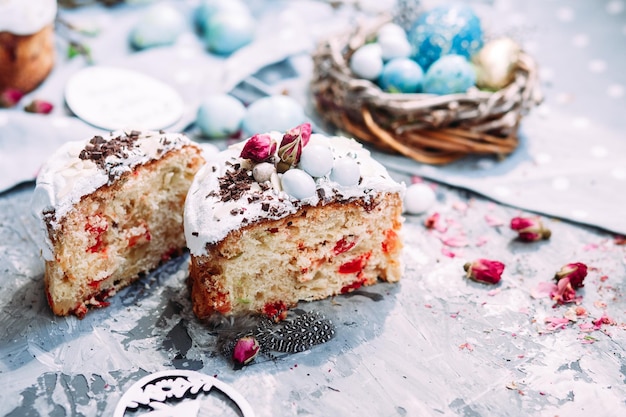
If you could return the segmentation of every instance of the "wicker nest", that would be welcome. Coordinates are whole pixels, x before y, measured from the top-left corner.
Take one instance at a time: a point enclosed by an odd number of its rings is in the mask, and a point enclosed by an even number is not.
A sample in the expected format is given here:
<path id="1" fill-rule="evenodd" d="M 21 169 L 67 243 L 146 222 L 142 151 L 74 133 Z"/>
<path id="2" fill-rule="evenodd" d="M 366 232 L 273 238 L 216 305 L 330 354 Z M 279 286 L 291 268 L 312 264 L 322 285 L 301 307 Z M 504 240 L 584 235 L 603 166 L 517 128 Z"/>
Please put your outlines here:
<path id="1" fill-rule="evenodd" d="M 368 142 L 385 151 L 402 154 L 419 162 L 430 164 L 446 164 L 471 154 L 506 156 L 515 150 L 518 144 L 517 132 L 521 118 L 532 107 L 541 101 L 536 62 L 524 52 L 519 54 L 512 83 L 495 92 L 483 91 L 474 88 L 463 94 L 438 95 L 426 94 L 394 94 L 385 92 L 372 82 L 355 77 L 347 65 L 353 52 L 374 36 L 378 28 L 388 20 L 367 27 L 361 25 L 356 30 L 321 42 L 314 53 L 314 73 L 311 87 L 317 109 L 322 118 L 358 139 Z"/>

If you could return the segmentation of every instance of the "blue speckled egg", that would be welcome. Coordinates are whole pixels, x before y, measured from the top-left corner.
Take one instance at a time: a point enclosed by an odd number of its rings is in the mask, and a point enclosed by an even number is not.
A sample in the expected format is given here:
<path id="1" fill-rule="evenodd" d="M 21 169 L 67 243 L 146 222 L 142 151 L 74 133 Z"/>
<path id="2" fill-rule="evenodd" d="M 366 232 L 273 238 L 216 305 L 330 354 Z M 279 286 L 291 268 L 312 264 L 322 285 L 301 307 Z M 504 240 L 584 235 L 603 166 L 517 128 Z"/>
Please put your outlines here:
<path id="1" fill-rule="evenodd" d="M 463 56 L 469 59 L 483 46 L 483 35 L 480 20 L 469 6 L 457 4 L 458 5 L 445 5 L 439 6 L 421 15 L 415 22 L 409 31 L 408 37 L 413 49 L 411 57 L 419 63 L 425 71 L 437 60 L 444 55 L 455 54 Z"/>
<path id="2" fill-rule="evenodd" d="M 257 133 L 265 133 L 273 131 L 284 132 L 307 121 L 303 107 L 294 99 L 288 96 L 280 95 L 276 95 L 262 98 L 252 103 L 248 108 L 242 123 L 242 128 L 246 136 L 251 136 Z"/>
<path id="3" fill-rule="evenodd" d="M 256 25 L 255 19 L 248 13 L 241 12 L 221 11 L 210 18 L 203 36 L 204 43 L 211 52 L 222 55 L 228 55 L 251 42 L 254 37 Z"/>
<path id="4" fill-rule="evenodd" d="M 329 174 L 333 167 L 333 152 L 326 146 L 310 143 L 303 148 L 299 164 L 300 168 L 302 169 L 313 177 L 321 177 Z"/>
<path id="5" fill-rule="evenodd" d="M 376 80 L 380 75 L 383 67 L 382 52 L 380 45 L 376 43 L 366 44 L 358 48 L 350 57 L 349 66 L 352 71 L 357 77 L 369 80 Z"/>
<path id="6" fill-rule="evenodd" d="M 143 49 L 156 46 L 170 45 L 176 42 L 178 36 L 186 30 L 187 26 L 184 16 L 176 9 L 170 6 L 163 4 L 158 4 L 150 7 L 148 10 L 132 28 L 130 34 L 130 42 L 132 46 L 138 49 Z"/>
<path id="7" fill-rule="evenodd" d="M 316 192 L 316 186 L 312 177 L 307 173 L 300 169 L 294 168 L 287 170 L 283 175 L 282 173 L 281 183 L 283 190 L 291 197 L 301 200 L 315 196 Z"/>
<path id="8" fill-rule="evenodd" d="M 329 178 L 343 186 L 352 186 L 357 185 L 360 179 L 360 167 L 356 160 L 349 158 L 342 158 L 335 161 Z"/>
<path id="9" fill-rule="evenodd" d="M 380 87 L 385 91 L 395 93 L 416 93 L 421 90 L 424 74 L 420 66 L 413 60 L 406 58 L 396 58 L 386 63 L 379 80 Z"/>
<path id="10" fill-rule="evenodd" d="M 476 84 L 476 74 L 472 65 L 467 61 L 465 57 L 458 55 L 447 55 L 442 57 L 430 66 L 424 77 L 423 90 L 424 93 L 444 95 L 445 94 L 464 93 L 469 88 Z"/>
<path id="11" fill-rule="evenodd" d="M 232 136 L 240 129 L 242 121 L 246 113 L 246 108 L 239 100 L 232 96 L 227 94 L 218 94 L 206 98 L 202 102 L 198 110 L 196 120 L 196 124 L 204 136 L 211 138 L 220 138 Z"/>

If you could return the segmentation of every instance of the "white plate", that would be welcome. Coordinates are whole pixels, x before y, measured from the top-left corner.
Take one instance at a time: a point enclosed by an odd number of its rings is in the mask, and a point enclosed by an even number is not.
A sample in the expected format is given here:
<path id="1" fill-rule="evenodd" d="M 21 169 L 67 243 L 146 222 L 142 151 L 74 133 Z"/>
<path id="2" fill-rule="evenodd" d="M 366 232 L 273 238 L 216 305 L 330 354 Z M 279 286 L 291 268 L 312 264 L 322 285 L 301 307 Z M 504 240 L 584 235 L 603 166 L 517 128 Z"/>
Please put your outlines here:
<path id="1" fill-rule="evenodd" d="M 68 106 L 75 115 L 88 123 L 106 130 L 129 129 L 157 130 L 166 128 L 180 119 L 184 110 L 183 100 L 176 90 L 162 82 L 139 72 L 120 68 L 100 66 L 92 66 L 78 72 L 70 78 L 65 89 L 65 99 Z"/>

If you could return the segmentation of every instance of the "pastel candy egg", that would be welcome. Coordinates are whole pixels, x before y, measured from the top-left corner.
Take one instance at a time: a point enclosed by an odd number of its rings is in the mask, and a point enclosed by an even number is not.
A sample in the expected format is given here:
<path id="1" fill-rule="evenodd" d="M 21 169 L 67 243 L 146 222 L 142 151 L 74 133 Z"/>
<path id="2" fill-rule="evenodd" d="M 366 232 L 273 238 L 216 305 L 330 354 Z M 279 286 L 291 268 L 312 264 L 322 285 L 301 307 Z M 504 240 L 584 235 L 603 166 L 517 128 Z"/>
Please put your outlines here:
<path id="1" fill-rule="evenodd" d="M 239 100 L 232 96 L 227 94 L 218 94 L 207 98 L 203 100 L 197 112 L 196 123 L 203 135 L 212 138 L 219 138 L 232 136 L 240 129 L 242 121 L 246 113 L 246 108 Z"/>
<path id="2" fill-rule="evenodd" d="M 382 51 L 380 45 L 373 43 L 371 44 L 367 44 L 360 47 L 356 50 L 350 58 L 349 65 L 351 70 L 357 77 L 369 80 L 376 80 L 381 73 L 383 66 Z"/>
<path id="3" fill-rule="evenodd" d="M 253 176 L 256 181 L 260 183 L 266 182 L 271 180 L 272 175 L 276 173 L 276 169 L 273 163 L 263 162 L 262 163 L 256 164 L 253 169 Z"/>
<path id="4" fill-rule="evenodd" d="M 275 95 L 261 98 L 252 103 L 248 108 L 242 123 L 242 129 L 247 136 L 251 136 L 257 133 L 262 133 L 274 131 L 285 132 L 294 127 L 304 123 L 307 119 L 304 113 L 303 107 L 294 99 L 288 96 L 280 95 Z"/>
<path id="5" fill-rule="evenodd" d="M 413 60 L 406 58 L 396 58 L 385 64 L 379 80 L 379 85 L 383 90 L 394 93 L 416 93 L 421 90 L 424 75 L 420 66 Z"/>
<path id="6" fill-rule="evenodd" d="M 425 71 L 428 67 L 441 57 L 450 54 L 458 54 L 468 59 L 483 46 L 483 35 L 480 20 L 469 6 L 457 4 L 455 5 L 444 5 L 436 7 L 421 15 L 415 22 L 408 33 L 408 38 L 413 48 L 412 58 L 416 60 Z"/>
<path id="7" fill-rule="evenodd" d="M 420 214 L 425 212 L 432 207 L 436 200 L 436 196 L 432 188 L 425 184 L 421 183 L 416 183 L 407 187 L 403 201 L 404 205 L 404 212 L 411 214 Z"/>
<path id="8" fill-rule="evenodd" d="M 380 46 L 382 59 L 386 61 L 396 58 L 405 58 L 411 56 L 411 46 L 405 35 L 389 35 L 378 38 L 377 42 Z"/>
<path id="9" fill-rule="evenodd" d="M 202 0 L 199 5 L 195 10 L 194 19 L 197 26 L 201 33 L 204 33 L 210 25 L 211 18 L 220 12 L 244 13 L 249 14 L 250 12 L 246 4 L 239 0 Z"/>
<path id="10" fill-rule="evenodd" d="M 203 39 L 209 51 L 219 54 L 226 55 L 230 54 L 251 42 L 254 37 L 254 33 L 256 24 L 254 19 L 249 13 L 224 11 L 216 13 L 210 20 L 203 36 Z"/>
<path id="11" fill-rule="evenodd" d="M 158 4 L 151 7 L 147 11 L 134 26 L 131 30 L 130 35 L 130 42 L 132 46 L 138 49 L 143 49 L 151 47 L 169 45 L 175 43 L 179 35 L 186 30 L 186 21 L 182 14 L 176 9 L 164 4 Z"/>
<path id="12" fill-rule="evenodd" d="M 476 83 L 476 75 L 473 67 L 464 57 L 457 55 L 447 55 L 436 61 L 427 71 L 424 77 L 423 88 L 424 93 L 444 95 L 445 94 L 464 93 Z"/>
<path id="13" fill-rule="evenodd" d="M 313 177 L 321 177 L 329 174 L 333 167 L 333 152 L 326 146 L 310 143 L 302 149 L 299 165 L 303 170 Z"/>
<path id="14" fill-rule="evenodd" d="M 283 190 L 291 197 L 301 200 L 315 196 L 316 192 L 316 186 L 312 177 L 301 169 L 294 168 L 287 170 L 283 175 L 282 173 L 281 183 Z"/>
<path id="15" fill-rule="evenodd" d="M 343 186 L 353 186 L 358 184 L 360 179 L 360 168 L 358 163 L 353 158 L 343 158 L 335 161 L 329 178 Z"/>

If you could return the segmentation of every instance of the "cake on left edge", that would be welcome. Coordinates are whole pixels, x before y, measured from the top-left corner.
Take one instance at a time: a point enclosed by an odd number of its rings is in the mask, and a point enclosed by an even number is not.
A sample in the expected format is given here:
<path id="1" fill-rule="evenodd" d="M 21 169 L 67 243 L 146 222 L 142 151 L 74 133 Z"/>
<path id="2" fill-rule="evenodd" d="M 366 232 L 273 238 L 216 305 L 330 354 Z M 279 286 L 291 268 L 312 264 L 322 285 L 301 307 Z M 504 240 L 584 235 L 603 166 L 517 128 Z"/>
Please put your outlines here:
<path id="1" fill-rule="evenodd" d="M 43 166 L 38 176 L 32 202 L 33 211 L 40 224 L 40 246 L 45 263 L 45 288 L 48 301 L 53 312 L 58 315 L 73 314 L 82 318 L 90 308 L 108 306 L 106 299 L 184 249 L 183 210 L 186 195 L 196 172 L 205 163 L 200 147 L 181 134 L 145 131 L 112 132 L 107 136 L 95 136 L 89 140 L 66 143 L 53 154 Z"/>

